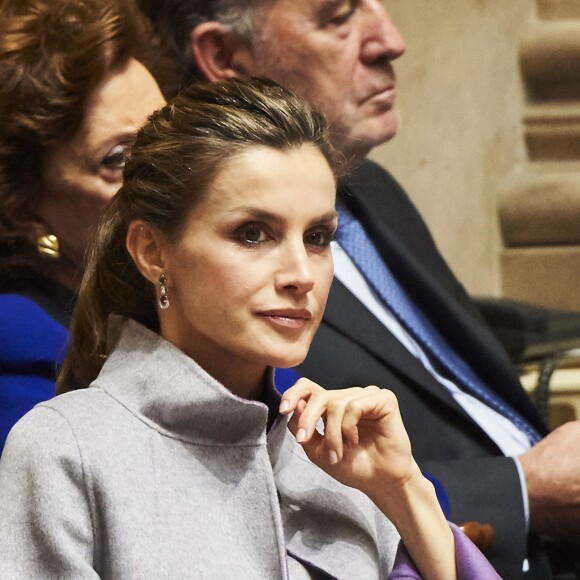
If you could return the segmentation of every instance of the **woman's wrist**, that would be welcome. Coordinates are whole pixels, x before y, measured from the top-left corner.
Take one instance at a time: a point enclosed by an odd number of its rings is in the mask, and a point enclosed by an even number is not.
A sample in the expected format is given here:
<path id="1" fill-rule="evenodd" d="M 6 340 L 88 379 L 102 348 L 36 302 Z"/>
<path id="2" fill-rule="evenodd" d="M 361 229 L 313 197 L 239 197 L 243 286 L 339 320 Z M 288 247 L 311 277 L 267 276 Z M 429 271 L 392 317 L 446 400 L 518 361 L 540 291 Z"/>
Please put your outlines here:
<path id="1" fill-rule="evenodd" d="M 418 466 L 415 464 L 408 478 L 395 485 L 383 486 L 382 492 L 376 491 L 369 496 L 377 506 L 391 521 L 396 527 L 407 550 L 424 578 L 448 580 L 456 577 L 455 558 L 455 544 L 452 532 L 439 505 L 433 484 L 423 476 Z"/>
<path id="2" fill-rule="evenodd" d="M 400 519 L 407 519 L 409 513 L 417 507 L 425 507 L 432 506 L 436 511 L 440 509 L 432 483 L 424 477 L 417 464 L 414 462 L 408 474 L 397 482 L 384 483 L 385 479 L 378 477 L 374 480 L 372 487 L 365 492 L 370 498 L 389 518 L 397 527 Z"/>

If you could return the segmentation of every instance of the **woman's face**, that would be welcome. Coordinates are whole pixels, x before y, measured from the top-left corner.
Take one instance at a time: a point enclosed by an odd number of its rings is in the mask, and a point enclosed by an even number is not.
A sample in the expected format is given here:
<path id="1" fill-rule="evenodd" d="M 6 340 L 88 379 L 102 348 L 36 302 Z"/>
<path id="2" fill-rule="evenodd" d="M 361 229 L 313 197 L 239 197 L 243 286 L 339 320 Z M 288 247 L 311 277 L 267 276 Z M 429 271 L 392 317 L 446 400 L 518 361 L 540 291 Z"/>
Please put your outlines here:
<path id="1" fill-rule="evenodd" d="M 42 194 L 39 213 L 48 233 L 56 235 L 59 240 L 61 256 L 57 266 L 56 278 L 65 285 L 73 287 L 88 239 L 104 204 L 110 200 L 122 183 L 123 155 L 134 139 L 136 132 L 153 111 L 163 106 L 164 100 L 157 84 L 145 67 L 133 58 L 127 64 L 109 74 L 93 92 L 88 100 L 82 124 L 72 138 L 49 147 L 43 160 L 42 173 Z"/>
<path id="2" fill-rule="evenodd" d="M 208 372 L 227 386 L 238 392 L 243 384 L 254 385 L 261 380 L 266 365 L 292 367 L 303 360 L 322 316 L 333 275 L 333 264 L 329 245 L 337 224 L 335 208 L 335 182 L 328 164 L 320 152 L 310 144 L 285 153 L 265 147 L 253 147 L 229 160 L 218 174 L 201 201 L 193 209 L 178 240 L 166 248 L 165 270 L 168 286 L 169 309 L 160 311 L 162 335 L 190 356 Z"/>

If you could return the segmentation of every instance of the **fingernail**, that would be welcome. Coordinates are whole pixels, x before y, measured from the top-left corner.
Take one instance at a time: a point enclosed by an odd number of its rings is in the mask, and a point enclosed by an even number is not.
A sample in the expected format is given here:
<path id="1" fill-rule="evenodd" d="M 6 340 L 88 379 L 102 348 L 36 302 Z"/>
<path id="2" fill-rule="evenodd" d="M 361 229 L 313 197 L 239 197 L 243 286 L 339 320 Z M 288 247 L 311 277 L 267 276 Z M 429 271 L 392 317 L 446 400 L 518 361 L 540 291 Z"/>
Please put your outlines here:
<path id="1" fill-rule="evenodd" d="M 290 405 L 289 401 L 285 400 L 283 400 L 280 405 L 279 410 L 282 413 L 286 411 L 287 411 L 290 406 Z"/>
<path id="2" fill-rule="evenodd" d="M 297 433 L 296 437 L 296 441 L 299 443 L 303 442 L 306 438 L 306 430 L 302 428 L 300 428 Z"/>
<path id="3" fill-rule="evenodd" d="M 336 451 L 332 450 L 331 450 L 329 454 L 330 462 L 333 465 L 337 463 L 338 461 L 338 456 Z"/>

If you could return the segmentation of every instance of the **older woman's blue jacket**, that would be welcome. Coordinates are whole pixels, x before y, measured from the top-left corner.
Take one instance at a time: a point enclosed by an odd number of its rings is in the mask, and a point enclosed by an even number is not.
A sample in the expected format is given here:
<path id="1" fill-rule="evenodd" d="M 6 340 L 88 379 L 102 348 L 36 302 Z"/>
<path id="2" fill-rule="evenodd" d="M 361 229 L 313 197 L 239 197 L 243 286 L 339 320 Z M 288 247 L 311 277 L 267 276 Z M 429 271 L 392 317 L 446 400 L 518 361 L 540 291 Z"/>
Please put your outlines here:
<path id="1" fill-rule="evenodd" d="M 65 289 L 39 278 L 12 287 L 0 293 L 0 455 L 10 429 L 23 415 L 38 403 L 54 396 L 56 373 L 64 358 L 66 351 L 68 336 L 67 324 L 69 316 L 65 304 L 72 304 L 72 294 Z"/>

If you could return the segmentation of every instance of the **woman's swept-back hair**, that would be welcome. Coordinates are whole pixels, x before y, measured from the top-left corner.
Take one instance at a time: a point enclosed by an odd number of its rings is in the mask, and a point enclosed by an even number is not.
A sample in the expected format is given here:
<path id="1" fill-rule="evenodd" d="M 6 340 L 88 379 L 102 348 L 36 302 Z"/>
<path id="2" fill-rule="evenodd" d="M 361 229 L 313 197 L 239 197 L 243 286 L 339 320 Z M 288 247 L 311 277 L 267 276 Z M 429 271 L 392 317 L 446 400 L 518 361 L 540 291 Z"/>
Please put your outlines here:
<path id="1" fill-rule="evenodd" d="M 212 181 L 228 161 L 252 147 L 266 147 L 282 151 L 291 151 L 309 143 L 325 157 L 336 177 L 340 167 L 340 162 L 328 139 L 326 123 L 321 115 L 312 111 L 304 101 L 274 82 L 266 79 L 230 80 L 214 84 L 192 84 L 166 106 L 152 115 L 138 134 L 125 168 L 123 185 L 105 211 L 90 249 L 72 321 L 69 350 L 58 379 L 58 392 L 85 387 L 96 378 L 109 352 L 108 335 L 110 315 L 117 314 L 131 318 L 158 332 L 159 326 L 154 286 L 141 275 L 126 248 L 126 237 L 131 221 L 140 220 L 157 230 L 169 241 L 178 240 L 190 211 L 203 197 Z"/>
<path id="2" fill-rule="evenodd" d="M 71 137 L 81 125 L 89 96 L 107 75 L 133 57 L 147 66 L 151 55 L 149 25 L 132 0 L 0 0 L 0 117 L 2 124 L 0 131 L 0 262 L 0 276 L 10 275 L 16 269 L 38 267 L 40 257 L 35 250 L 29 231 L 36 218 L 37 205 L 42 192 L 41 173 L 42 161 L 47 147 Z"/>

